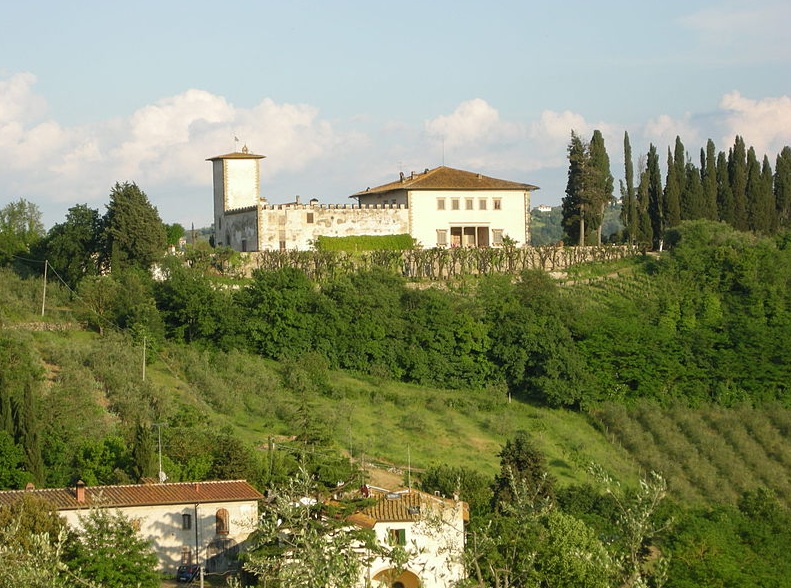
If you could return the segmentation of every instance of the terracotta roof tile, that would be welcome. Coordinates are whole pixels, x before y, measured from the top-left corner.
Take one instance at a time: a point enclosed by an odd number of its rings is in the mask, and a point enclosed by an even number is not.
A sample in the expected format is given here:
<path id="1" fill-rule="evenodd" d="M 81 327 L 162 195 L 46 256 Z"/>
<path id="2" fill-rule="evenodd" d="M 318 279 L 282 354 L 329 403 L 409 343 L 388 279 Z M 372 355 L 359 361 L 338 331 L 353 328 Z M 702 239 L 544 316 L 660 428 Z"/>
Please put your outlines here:
<path id="1" fill-rule="evenodd" d="M 70 510 L 93 506 L 114 507 L 147 506 L 167 504 L 191 504 L 226 501 L 230 502 L 262 499 L 264 496 L 243 479 L 233 481 L 216 481 L 106 486 L 85 487 L 85 502 L 78 502 L 75 488 L 61 488 L 6 491 L 0 492 L 0 505 L 11 505 L 26 494 L 31 494 L 46 500 L 58 510 Z"/>
<path id="2" fill-rule="evenodd" d="M 357 198 L 367 195 L 385 193 L 402 190 L 515 190 L 530 191 L 539 189 L 537 186 L 489 177 L 481 174 L 443 166 L 419 173 L 405 175 L 399 180 L 355 193 L 350 197 Z"/>
<path id="3" fill-rule="evenodd" d="M 377 502 L 373 505 L 362 509 L 361 514 L 376 522 L 402 522 L 417 521 L 429 510 L 434 510 L 438 508 L 451 507 L 456 504 L 455 501 L 415 490 L 401 490 L 394 492 L 376 492 L 379 496 Z"/>

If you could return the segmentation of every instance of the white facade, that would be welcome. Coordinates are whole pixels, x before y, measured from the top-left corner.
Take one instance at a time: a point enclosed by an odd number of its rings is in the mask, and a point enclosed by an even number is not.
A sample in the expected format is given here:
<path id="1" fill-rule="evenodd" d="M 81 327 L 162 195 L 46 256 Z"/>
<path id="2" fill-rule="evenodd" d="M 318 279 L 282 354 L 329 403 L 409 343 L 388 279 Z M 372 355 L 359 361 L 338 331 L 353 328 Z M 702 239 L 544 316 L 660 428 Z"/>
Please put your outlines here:
<path id="1" fill-rule="evenodd" d="M 530 198 L 535 186 L 493 178 L 443 166 L 417 174 L 401 175 L 397 181 L 351 195 L 358 201 L 356 205 L 319 205 L 315 199 L 307 204 L 297 202 L 271 206 L 260 194 L 260 161 L 264 156 L 252 154 L 244 148 L 242 152 L 223 155 L 208 159 L 213 163 L 215 244 L 229 246 L 239 251 L 286 250 L 308 250 L 319 236 L 336 237 L 363 235 L 378 236 L 408 234 L 423 247 L 499 247 L 507 236 L 519 247 L 530 243 Z"/>
<path id="2" fill-rule="evenodd" d="M 225 571 L 228 567 L 230 558 L 236 555 L 256 526 L 258 511 L 256 501 L 240 502 L 215 502 L 208 504 L 187 504 L 110 507 L 121 512 L 138 526 L 141 536 L 154 546 L 159 562 L 160 570 L 169 574 L 175 574 L 177 567 L 182 564 L 201 564 L 208 572 Z M 88 514 L 90 508 L 60 511 L 70 526 L 76 529 L 81 527 L 80 519 Z M 227 521 L 224 527 L 217 521 Z"/>
<path id="3" fill-rule="evenodd" d="M 415 239 L 425 247 L 494 247 L 502 245 L 503 237 L 510 237 L 519 246 L 529 243 L 529 209 L 530 195 L 529 191 L 481 191 L 469 192 L 461 191 L 433 191 L 409 192 L 408 197 L 412 220 L 410 232 Z"/>
<path id="4" fill-rule="evenodd" d="M 71 527 L 80 528 L 82 519 L 93 509 L 107 509 L 120 512 L 132 521 L 143 538 L 151 543 L 157 555 L 162 573 L 175 574 L 177 567 L 183 564 L 199 564 L 212 573 L 226 571 L 238 552 L 245 549 L 245 542 L 256 526 L 258 517 L 258 502 L 264 496 L 243 480 L 178 483 L 149 483 L 143 484 L 87 487 L 81 481 L 71 488 L 34 489 L 0 492 L 0 505 L 12 504 L 27 493 L 40 497 L 52 505 Z"/>
<path id="5" fill-rule="evenodd" d="M 466 504 L 458 500 L 450 500 L 414 490 L 382 493 L 376 505 L 365 510 L 356 521 L 359 525 L 372 528 L 380 544 L 386 546 L 400 545 L 410 556 L 404 568 L 395 569 L 391 561 L 379 558 L 374 561 L 365 572 L 360 585 L 387 588 L 449 588 L 465 577 L 463 558 L 465 539 Z"/>

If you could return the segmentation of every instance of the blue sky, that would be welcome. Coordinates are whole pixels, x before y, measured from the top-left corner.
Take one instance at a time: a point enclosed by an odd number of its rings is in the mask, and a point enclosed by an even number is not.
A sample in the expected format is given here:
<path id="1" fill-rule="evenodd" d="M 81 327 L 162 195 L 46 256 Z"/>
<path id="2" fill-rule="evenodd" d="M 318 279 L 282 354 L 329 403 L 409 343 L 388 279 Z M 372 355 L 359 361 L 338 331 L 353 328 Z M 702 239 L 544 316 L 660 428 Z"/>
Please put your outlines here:
<path id="1" fill-rule="evenodd" d="M 783 146 L 791 144 L 791 37 L 784 30 L 791 21 L 791 5 L 785 0 L 754 2 L 631 2 L 433 1 L 243 1 L 220 3 L 203 1 L 76 2 L 16 1 L 3 9 L 0 40 L 0 205 L 22 197 L 39 205 L 47 227 L 62 221 L 69 206 L 84 202 L 102 211 L 115 181 L 136 181 L 166 221 L 205 227 L 211 220 L 211 167 L 204 159 L 236 149 L 235 136 L 262 155 L 262 194 L 272 203 L 292 201 L 295 195 L 327 202 L 347 202 L 351 193 L 395 179 L 399 173 L 445 165 L 540 186 L 533 204 L 560 204 L 567 176 L 566 148 L 572 128 L 587 139 L 597 127 L 603 131 L 615 180 L 623 176 L 622 139 L 628 130 L 636 160 L 652 141 L 663 154 L 679 134 L 694 161 L 708 138 L 726 152 L 737 133 L 772 161 Z"/>

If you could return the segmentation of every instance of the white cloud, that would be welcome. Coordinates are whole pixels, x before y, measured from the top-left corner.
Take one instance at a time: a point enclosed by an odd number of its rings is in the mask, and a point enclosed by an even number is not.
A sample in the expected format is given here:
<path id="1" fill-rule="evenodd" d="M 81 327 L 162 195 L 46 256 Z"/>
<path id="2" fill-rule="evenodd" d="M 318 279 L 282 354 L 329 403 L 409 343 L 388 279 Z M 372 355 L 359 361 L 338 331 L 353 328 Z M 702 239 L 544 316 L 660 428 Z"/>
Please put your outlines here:
<path id="1" fill-rule="evenodd" d="M 660 154 L 665 152 L 667 147 L 675 144 L 676 136 L 680 137 L 689 152 L 695 153 L 701 144 L 701 137 L 700 130 L 692 121 L 691 115 L 687 114 L 681 118 L 674 118 L 666 114 L 662 114 L 646 123 L 643 129 L 643 136 L 646 142 L 654 143 Z"/>
<path id="2" fill-rule="evenodd" d="M 748 146 L 753 146 L 759 158 L 764 154 L 770 155 L 770 159 L 785 146 L 791 144 L 791 96 L 769 97 L 757 100 L 744 97 L 738 92 L 732 92 L 723 96 L 719 106 L 725 111 L 725 134 L 722 144 L 727 145 L 732 143 L 736 134 L 741 135 Z"/>
<path id="3" fill-rule="evenodd" d="M 0 80 L 0 128 L 10 123 L 28 122 L 40 119 L 46 111 L 47 107 L 46 102 L 43 98 L 34 94 L 32 89 L 36 82 L 36 76 L 31 73 L 24 72 L 15 74 L 6 80 Z"/>
<path id="4" fill-rule="evenodd" d="M 454 147 L 473 144 L 490 144 L 517 139 L 522 132 L 518 125 L 501 121 L 498 111 L 481 98 L 462 102 L 452 114 L 439 116 L 425 123 L 425 130 L 429 136 L 443 140 L 448 147 Z"/>

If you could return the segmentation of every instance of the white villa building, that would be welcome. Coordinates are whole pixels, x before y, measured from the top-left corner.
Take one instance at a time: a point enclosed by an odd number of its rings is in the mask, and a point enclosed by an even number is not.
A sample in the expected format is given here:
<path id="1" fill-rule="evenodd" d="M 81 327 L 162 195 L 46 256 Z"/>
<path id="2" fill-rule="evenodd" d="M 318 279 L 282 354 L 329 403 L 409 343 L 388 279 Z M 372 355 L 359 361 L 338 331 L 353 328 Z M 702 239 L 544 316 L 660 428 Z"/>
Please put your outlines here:
<path id="1" fill-rule="evenodd" d="M 307 250 L 318 237 L 410 234 L 422 247 L 498 247 L 506 236 L 520 246 L 530 242 L 530 193 L 538 188 L 533 185 L 488 177 L 480 174 L 442 166 L 419 173 L 401 174 L 396 181 L 358 192 L 350 197 L 358 201 L 352 205 L 319 204 L 317 200 L 273 205 L 260 195 L 260 161 L 266 156 L 250 153 L 246 146 L 241 151 L 209 158 L 213 167 L 213 186 L 215 245 L 229 246 L 239 251 L 289 250 Z"/>

